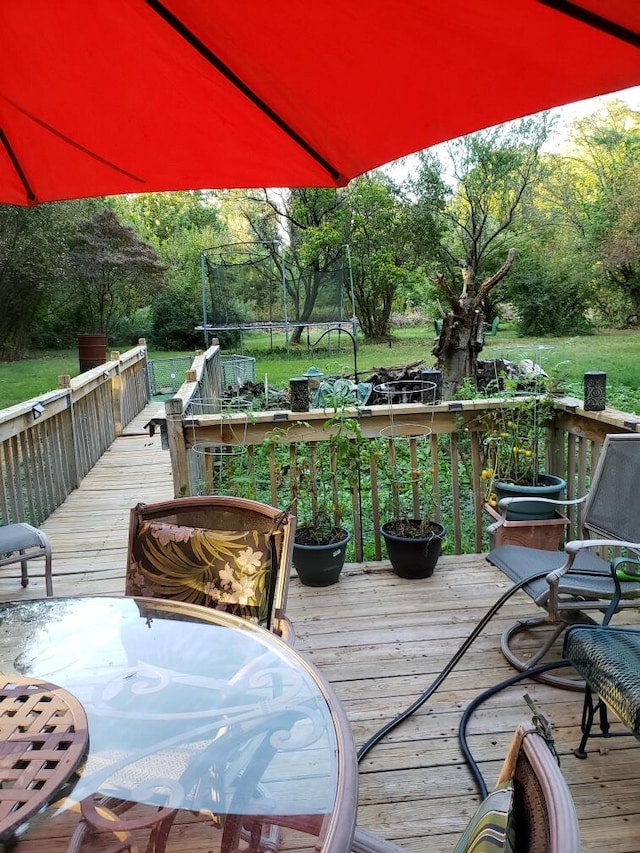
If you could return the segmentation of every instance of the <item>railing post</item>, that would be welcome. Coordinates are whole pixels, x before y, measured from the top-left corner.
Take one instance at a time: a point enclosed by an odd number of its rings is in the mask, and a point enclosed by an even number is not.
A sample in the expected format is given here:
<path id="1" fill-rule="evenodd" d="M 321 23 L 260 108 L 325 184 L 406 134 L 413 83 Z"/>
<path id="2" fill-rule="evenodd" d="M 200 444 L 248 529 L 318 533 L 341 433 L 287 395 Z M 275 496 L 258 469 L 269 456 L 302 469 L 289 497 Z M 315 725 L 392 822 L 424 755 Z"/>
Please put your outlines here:
<path id="1" fill-rule="evenodd" d="M 190 489 L 188 461 L 183 424 L 183 406 L 181 397 L 175 397 L 165 402 L 165 409 L 167 429 L 167 437 L 172 469 L 174 488 L 174 497 L 181 497 L 190 495 Z"/>
<path id="2" fill-rule="evenodd" d="M 67 389 L 68 393 L 68 405 L 70 416 L 71 437 L 73 449 L 73 470 L 70 474 L 70 484 L 73 483 L 74 488 L 78 488 L 81 482 L 79 458 L 78 454 L 77 435 L 75 420 L 73 393 L 71 386 L 71 376 L 67 374 L 58 376 L 58 387 Z"/>
<path id="3" fill-rule="evenodd" d="M 114 350 L 110 356 L 110 360 L 117 363 L 114 373 L 111 378 L 112 400 L 114 422 L 116 437 L 122 434 L 122 387 L 120 375 L 120 353 Z"/>
<path id="4" fill-rule="evenodd" d="M 145 403 L 150 401 L 153 395 L 152 394 L 151 379 L 148 367 L 148 361 L 149 363 L 147 343 L 145 337 L 138 338 L 138 345 L 145 348 L 143 356 L 144 362 L 144 373 L 146 389 L 146 398 Z"/>

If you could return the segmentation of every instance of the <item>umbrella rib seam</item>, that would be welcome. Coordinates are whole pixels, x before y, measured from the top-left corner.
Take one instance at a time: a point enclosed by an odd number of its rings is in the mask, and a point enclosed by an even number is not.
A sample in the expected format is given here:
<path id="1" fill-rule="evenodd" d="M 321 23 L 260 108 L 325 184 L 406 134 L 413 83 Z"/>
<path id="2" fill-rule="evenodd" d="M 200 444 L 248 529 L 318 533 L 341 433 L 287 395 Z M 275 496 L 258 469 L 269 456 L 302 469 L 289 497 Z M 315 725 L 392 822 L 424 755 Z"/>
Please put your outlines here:
<path id="1" fill-rule="evenodd" d="M 218 71 L 265 115 L 294 141 L 301 148 L 308 154 L 337 182 L 343 179 L 341 173 L 314 148 L 306 139 L 299 134 L 234 72 L 176 16 L 157 0 L 145 0 L 146 4 L 211 65 Z"/>
<path id="2" fill-rule="evenodd" d="M 559 12 L 619 39 L 625 41 L 635 47 L 640 47 L 640 34 L 588 10 L 570 0 L 537 0 L 541 3 Z"/>
<path id="3" fill-rule="evenodd" d="M 0 127 L 0 141 L 19 179 L 22 184 L 28 199 L 31 201 L 36 201 L 36 197 L 23 170 L 22 169 L 18 159 L 3 130 Z"/>

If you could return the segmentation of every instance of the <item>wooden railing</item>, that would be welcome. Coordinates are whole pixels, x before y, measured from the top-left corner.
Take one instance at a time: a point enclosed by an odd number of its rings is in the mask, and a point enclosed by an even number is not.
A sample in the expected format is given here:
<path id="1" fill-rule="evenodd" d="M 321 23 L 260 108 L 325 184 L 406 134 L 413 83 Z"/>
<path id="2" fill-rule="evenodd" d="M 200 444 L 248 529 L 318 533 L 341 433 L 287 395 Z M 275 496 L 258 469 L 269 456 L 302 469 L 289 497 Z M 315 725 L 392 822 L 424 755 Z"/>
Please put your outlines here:
<path id="1" fill-rule="evenodd" d="M 0 411 L 0 520 L 2 524 L 25 521 L 37 526 L 42 523 L 79 483 L 122 430 L 150 399 L 146 367 L 147 359 L 146 346 L 142 343 L 122 355 L 112 352 L 111 360 L 75 378 L 60 376 L 60 388 L 14 406 Z"/>
<path id="2" fill-rule="evenodd" d="M 205 353 L 196 353 L 191 369 L 187 373 L 184 382 L 174 397 L 165 403 L 166 422 L 159 425 L 166 434 L 172 462 L 175 496 L 182 496 L 192 494 L 191 484 L 206 476 L 205 469 L 205 459 L 195 451 L 187 452 L 194 446 L 185 430 L 185 424 L 190 423 L 193 413 L 215 413 L 220 411 L 220 396 L 223 384 L 223 372 L 219 346 L 216 340 Z"/>
<path id="3" fill-rule="evenodd" d="M 481 474 L 486 463 L 483 442 L 491 412 L 505 405 L 502 399 L 487 399 L 428 405 L 413 403 L 392 406 L 393 438 L 389 438 L 390 408 L 386 405 L 350 410 L 344 413 L 357 419 L 366 442 L 356 474 L 336 464 L 336 450 L 328 440 L 337 427 L 330 425 L 332 411 L 316 410 L 301 414 L 288 411 L 210 414 L 205 411 L 189 412 L 184 396 L 170 407 L 167 403 L 167 427 L 176 495 L 222 492 L 261 499 L 276 506 L 289 507 L 302 517 L 309 507 L 299 507 L 299 477 L 304 458 L 304 474 L 311 482 L 326 481 L 326 492 L 332 505 L 342 496 L 341 516 L 353 535 L 350 558 L 359 561 L 383 558 L 380 524 L 389 519 L 392 502 L 388 475 L 396 448 L 396 436 L 406 436 L 406 458 L 413 473 L 426 457 L 429 465 L 429 498 L 433 505 L 432 517 L 447 527 L 446 550 L 451 553 L 481 552 L 487 549 L 486 483 Z M 640 431 L 640 417 L 610 409 L 589 413 L 576 398 L 556 398 L 554 419 L 546 435 L 546 470 L 567 479 L 567 498 L 579 497 L 588 491 L 590 476 L 607 433 Z M 409 488 L 410 514 L 417 518 L 424 508 L 418 487 Z M 579 535 L 580 510 L 571 509 L 569 536 Z"/>

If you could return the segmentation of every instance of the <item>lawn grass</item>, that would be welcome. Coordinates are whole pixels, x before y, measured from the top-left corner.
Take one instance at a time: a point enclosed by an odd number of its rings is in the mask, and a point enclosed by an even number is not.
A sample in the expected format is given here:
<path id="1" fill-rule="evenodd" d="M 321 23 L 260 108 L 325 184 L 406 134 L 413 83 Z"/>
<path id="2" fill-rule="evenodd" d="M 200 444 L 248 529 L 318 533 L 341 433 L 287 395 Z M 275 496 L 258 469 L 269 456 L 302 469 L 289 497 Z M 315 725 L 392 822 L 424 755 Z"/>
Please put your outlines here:
<path id="1" fill-rule="evenodd" d="M 585 371 L 600 370 L 607 374 L 607 394 L 609 403 L 630 412 L 640 412 L 640 331 L 603 330 L 591 336 L 569 338 L 518 338 L 513 329 L 500 327 L 497 336 L 487 337 L 482 358 L 505 357 L 514 361 L 531 358 L 540 363 L 549 374 L 566 382 L 567 392 L 581 397 L 582 378 Z M 291 377 L 300 375 L 313 364 L 327 375 L 354 374 L 353 351 L 350 337 L 343 336 L 340 350 L 336 333 L 331 333 L 330 348 L 325 346 L 326 337 L 318 348 L 308 347 L 305 336 L 301 344 L 287 352 L 283 335 L 250 332 L 243 335 L 242 346 L 223 351 L 240 353 L 256 358 L 256 382 L 263 382 L 267 374 L 269 387 L 286 388 Z M 56 388 L 60 374 L 78 375 L 79 370 L 77 350 L 42 353 L 21 361 L 0 364 L 0 409 L 10 406 Z M 432 350 L 434 339 L 433 326 L 395 329 L 390 343 L 368 344 L 359 341 L 357 357 L 360 380 L 379 367 L 399 366 L 422 361 L 427 368 L 434 365 Z M 150 351 L 149 358 L 168 358 L 186 353 Z M 312 331 L 310 337 L 312 343 L 320 336 Z"/>
<path id="2" fill-rule="evenodd" d="M 77 350 L 60 350 L 35 353 L 31 357 L 18 361 L 0 363 L 0 409 L 8 407 L 58 388 L 58 377 L 62 375 L 78 376 L 80 372 L 78 354 Z M 150 352 L 148 357 L 159 358 L 180 355 L 185 353 Z M 124 352 L 131 348 L 123 346 L 120 351 Z M 113 346 L 109 351 L 117 349 Z"/>
<path id="3" fill-rule="evenodd" d="M 607 373 L 608 393 L 619 392 L 624 400 L 635 406 L 628 411 L 636 411 L 640 403 L 640 331 L 604 330 L 594 335 L 569 338 L 519 338 L 513 329 L 501 327 L 496 336 L 487 336 L 481 358 L 503 357 L 516 362 L 528 357 L 541 364 L 547 373 L 566 384 L 567 392 L 581 397 L 583 373 L 598 370 Z M 252 333 L 243 337 L 243 354 L 256 357 L 256 380 L 261 383 L 267 373 L 270 387 L 285 387 L 290 377 L 302 374 L 312 364 L 327 374 L 353 373 L 353 352 L 350 339 L 344 336 L 341 351 L 323 348 L 307 348 L 306 340 L 288 354 L 284 349 L 284 341 L 273 337 L 274 346 L 281 345 L 281 351 L 269 352 L 269 336 Z M 359 343 L 357 357 L 360 380 L 379 367 L 400 366 L 422 361 L 426 367 L 434 367 L 435 359 L 431 352 L 434 341 L 432 326 L 395 330 L 391 343 L 371 344 Z"/>

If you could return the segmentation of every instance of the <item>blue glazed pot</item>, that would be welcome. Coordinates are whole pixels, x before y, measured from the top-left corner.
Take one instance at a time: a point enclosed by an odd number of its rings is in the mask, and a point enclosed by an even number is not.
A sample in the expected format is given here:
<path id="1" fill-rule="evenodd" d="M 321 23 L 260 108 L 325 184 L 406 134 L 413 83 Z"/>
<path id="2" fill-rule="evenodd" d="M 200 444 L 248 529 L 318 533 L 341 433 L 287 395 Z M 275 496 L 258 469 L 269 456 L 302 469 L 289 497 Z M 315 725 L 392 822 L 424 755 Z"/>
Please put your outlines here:
<path id="1" fill-rule="evenodd" d="M 538 484 L 529 486 L 498 481 L 494 484 L 496 496 L 498 503 L 502 498 L 536 496 L 556 500 L 562 500 L 566 484 L 565 480 L 554 475 L 540 474 L 538 478 Z M 509 508 L 507 514 L 507 521 L 531 521 L 549 519 L 555 517 L 558 507 L 532 500 L 517 504 Z"/>

